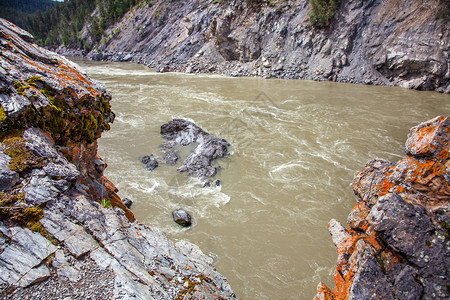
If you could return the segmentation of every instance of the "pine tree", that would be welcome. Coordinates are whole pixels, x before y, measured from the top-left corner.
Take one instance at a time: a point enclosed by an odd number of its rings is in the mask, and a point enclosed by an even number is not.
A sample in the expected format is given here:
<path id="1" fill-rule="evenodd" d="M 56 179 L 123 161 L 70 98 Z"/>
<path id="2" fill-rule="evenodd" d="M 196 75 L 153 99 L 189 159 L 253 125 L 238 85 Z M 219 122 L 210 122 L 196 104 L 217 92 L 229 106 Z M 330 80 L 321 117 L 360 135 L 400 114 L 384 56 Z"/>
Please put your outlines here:
<path id="1" fill-rule="evenodd" d="M 316 27 L 326 27 L 330 25 L 330 20 L 334 17 L 335 13 L 339 7 L 340 3 L 339 0 L 310 0 L 311 8 L 309 15 L 311 23 Z"/>

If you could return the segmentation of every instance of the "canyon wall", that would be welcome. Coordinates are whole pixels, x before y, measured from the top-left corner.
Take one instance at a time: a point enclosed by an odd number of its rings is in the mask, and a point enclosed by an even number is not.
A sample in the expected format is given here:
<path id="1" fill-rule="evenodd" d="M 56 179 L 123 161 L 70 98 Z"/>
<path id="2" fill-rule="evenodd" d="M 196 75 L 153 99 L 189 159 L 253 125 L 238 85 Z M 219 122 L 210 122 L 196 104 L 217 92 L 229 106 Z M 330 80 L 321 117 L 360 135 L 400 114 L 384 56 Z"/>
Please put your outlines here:
<path id="1" fill-rule="evenodd" d="M 132 9 L 121 21 L 107 29 L 100 42 L 95 44 L 95 49 L 88 54 L 81 50 L 73 51 L 62 47 L 57 50 L 65 54 L 83 54 L 95 60 L 129 61 L 141 63 L 161 71 L 202 72 L 224 74 L 234 76 L 261 76 L 267 78 L 296 78 L 382 85 L 392 85 L 422 90 L 433 90 L 450 94 L 449 41 L 450 2 L 446 0 L 419 1 L 377 0 L 364 1 L 342 0 L 340 6 L 328 27 L 316 28 L 309 22 L 310 1 L 234 1 L 230 0 L 218 1 L 195 0 L 189 1 L 171 1 L 155 0 L 149 5 L 143 2 Z M 83 39 L 90 40 L 89 23 L 84 30 Z"/>

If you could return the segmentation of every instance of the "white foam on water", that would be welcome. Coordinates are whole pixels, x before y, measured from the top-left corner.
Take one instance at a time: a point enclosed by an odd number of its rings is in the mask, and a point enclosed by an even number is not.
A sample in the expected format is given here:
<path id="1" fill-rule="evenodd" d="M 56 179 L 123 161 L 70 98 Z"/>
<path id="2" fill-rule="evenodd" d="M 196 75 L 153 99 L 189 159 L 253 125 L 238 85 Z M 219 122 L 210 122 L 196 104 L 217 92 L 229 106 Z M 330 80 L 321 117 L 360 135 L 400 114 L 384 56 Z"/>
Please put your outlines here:
<path id="1" fill-rule="evenodd" d="M 94 75 L 111 76 L 117 77 L 122 76 L 140 76 L 138 77 L 147 76 L 158 76 L 162 74 L 154 72 L 149 69 L 148 71 L 140 71 L 124 70 L 116 68 L 93 67 L 83 67 L 83 71 L 87 71 L 85 72 L 91 75 L 90 76 Z"/>
<path id="2" fill-rule="evenodd" d="M 306 176 L 305 172 L 311 168 L 305 164 L 301 164 L 296 162 L 294 163 L 285 163 L 274 168 L 270 169 L 269 175 L 271 179 L 276 181 L 283 182 L 300 181 Z"/>
<path id="3" fill-rule="evenodd" d="M 145 123 L 142 116 L 134 114 L 124 113 L 120 113 L 116 115 L 115 121 L 118 122 L 132 126 L 134 128 L 140 128 L 145 125 Z"/>
<path id="4" fill-rule="evenodd" d="M 197 215 L 201 217 L 208 217 L 210 214 L 210 210 L 216 208 L 220 208 L 230 202 L 231 196 L 221 192 L 221 186 L 215 186 L 213 183 L 211 187 L 203 187 L 203 183 L 199 178 L 189 177 L 187 183 L 181 183 L 174 186 L 167 186 L 167 192 L 173 202 L 172 204 L 174 207 L 181 204 L 186 206 Z"/>
<path id="5" fill-rule="evenodd" d="M 144 184 L 136 182 L 131 182 L 130 181 L 129 186 L 134 189 L 140 193 L 150 194 L 157 190 L 160 185 L 160 183 L 156 180 L 152 178 L 149 180 L 151 185 L 149 187 L 149 184 L 145 183 Z"/>

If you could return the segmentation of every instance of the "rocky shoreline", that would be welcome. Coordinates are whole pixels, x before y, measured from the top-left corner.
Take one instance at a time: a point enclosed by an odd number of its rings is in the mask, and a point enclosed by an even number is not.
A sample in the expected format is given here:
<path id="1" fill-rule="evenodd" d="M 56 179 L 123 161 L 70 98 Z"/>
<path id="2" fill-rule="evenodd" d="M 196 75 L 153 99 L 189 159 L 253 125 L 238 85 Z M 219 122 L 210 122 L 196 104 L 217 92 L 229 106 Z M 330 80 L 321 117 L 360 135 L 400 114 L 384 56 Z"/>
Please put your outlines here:
<path id="1" fill-rule="evenodd" d="M 334 277 L 335 285 L 334 292 L 321 282 L 318 287 L 315 299 L 449 299 L 450 295 L 450 162 L 450 117 L 437 117 L 412 128 L 409 133 L 405 148 L 407 156 L 396 163 L 378 160 L 369 161 L 364 169 L 356 174 L 353 183 L 353 189 L 358 198 L 358 202 L 347 218 L 347 229 L 334 219 L 327 225 L 338 253 L 338 258 Z"/>
<path id="2" fill-rule="evenodd" d="M 83 30 L 82 38 L 92 45 L 93 50 L 88 53 L 82 49 L 69 49 L 62 47 L 53 50 L 63 55 L 82 56 L 95 60 L 136 62 L 156 69 L 161 72 L 212 73 L 233 76 L 254 76 L 268 78 L 326 80 L 340 82 L 379 85 L 389 85 L 421 90 L 432 90 L 450 94 L 450 66 L 448 62 L 450 47 L 450 32 L 446 13 L 449 9 L 448 1 L 430 1 L 411 0 L 400 2 L 396 0 L 375 0 L 362 3 L 357 1 L 340 1 L 340 6 L 329 26 L 325 28 L 314 28 L 309 21 L 310 2 L 297 0 L 261 2 L 253 6 L 250 1 L 207 1 L 201 0 L 168 2 L 163 0 L 155 0 L 149 4 L 138 5 L 128 12 L 120 21 L 106 29 L 100 42 L 93 42 L 89 32 L 89 23 Z"/>
<path id="3" fill-rule="evenodd" d="M 212 259 L 201 252 L 197 246 L 184 241 L 172 243 L 163 232 L 139 223 L 117 195 L 117 187 L 102 175 L 106 165 L 97 154 L 97 140 L 115 118 L 109 104 L 111 97 L 101 84 L 82 75 L 75 65 L 64 58 L 35 45 L 31 35 L 7 21 L 0 19 L 0 105 L 0 297 L 6 299 L 49 299 L 69 297 L 76 299 L 236 299 L 226 279 L 215 270 Z"/>

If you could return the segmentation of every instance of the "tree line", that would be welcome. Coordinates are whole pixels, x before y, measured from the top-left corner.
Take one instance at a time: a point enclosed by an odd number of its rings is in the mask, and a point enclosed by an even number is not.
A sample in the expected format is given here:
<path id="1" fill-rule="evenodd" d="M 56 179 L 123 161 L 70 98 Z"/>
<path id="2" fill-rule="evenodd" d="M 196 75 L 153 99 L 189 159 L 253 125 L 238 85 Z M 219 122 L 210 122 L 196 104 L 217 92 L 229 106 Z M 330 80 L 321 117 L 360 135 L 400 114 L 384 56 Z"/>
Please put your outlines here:
<path id="1" fill-rule="evenodd" d="M 89 50 L 99 41 L 106 28 L 120 20 L 125 13 L 142 0 L 73 0 L 62 2 L 55 2 L 48 0 L 51 5 L 41 10 L 36 10 L 34 14 L 24 14 L 19 21 L 9 14 L 3 17 L 9 20 L 33 34 L 38 45 L 54 47 L 62 44 L 69 47 L 76 48 L 82 48 Z M 81 34 L 83 27 L 89 23 L 87 33 L 90 37 L 89 39 L 83 38 Z M 48 1 L 28 0 L 42 3 Z M 22 3 L 23 8 L 26 4 Z M 18 2 L 24 1 L 14 0 Z"/>
<path id="2" fill-rule="evenodd" d="M 6 19 L 23 28 L 29 18 L 37 11 L 45 11 L 54 5 L 54 2 L 51 0 L 0 0 L 0 18 Z"/>

